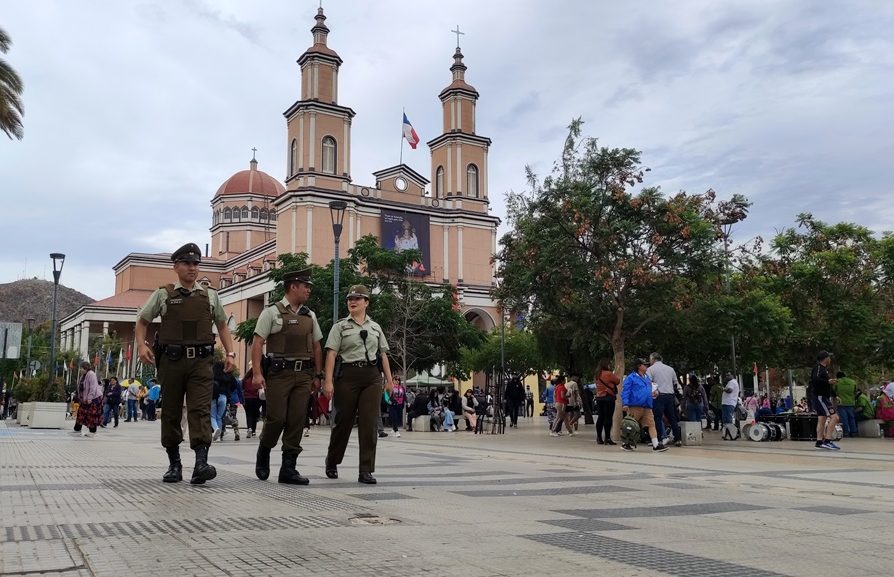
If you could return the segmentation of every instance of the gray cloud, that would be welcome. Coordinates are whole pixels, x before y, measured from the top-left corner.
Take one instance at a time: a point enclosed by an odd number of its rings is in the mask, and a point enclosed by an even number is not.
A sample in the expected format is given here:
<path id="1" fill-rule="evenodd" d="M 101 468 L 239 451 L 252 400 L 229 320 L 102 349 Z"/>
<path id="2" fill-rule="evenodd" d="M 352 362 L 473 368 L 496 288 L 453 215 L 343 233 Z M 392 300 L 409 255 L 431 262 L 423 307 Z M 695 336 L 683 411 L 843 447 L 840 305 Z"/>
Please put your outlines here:
<path id="1" fill-rule="evenodd" d="M 570 119 L 582 115 L 585 131 L 605 145 L 638 147 L 651 170 L 647 181 L 668 191 L 716 189 L 720 194 L 746 193 L 755 203 L 751 216 L 735 233 L 745 238 L 791 225 L 796 213 L 809 210 L 826 221 L 854 220 L 878 230 L 890 229 L 894 210 L 888 204 L 894 146 L 890 106 L 894 92 L 894 6 L 879 3 L 752 0 L 644 4 L 460 0 L 447 4 L 389 1 L 326 3 L 331 46 L 343 57 L 339 101 L 358 112 L 353 125 L 352 175 L 356 183 L 372 183 L 371 172 L 397 163 L 402 107 L 425 142 L 442 132 L 439 91 L 449 83 L 455 39 L 448 31 L 460 23 L 468 80 L 479 90 L 478 131 L 492 139 L 489 173 L 493 214 L 504 216 L 503 191 L 525 189 L 524 165 L 545 176 L 559 155 Z M 260 168 L 281 179 L 285 174 L 286 138 L 282 112 L 299 97 L 298 56 L 310 45 L 316 1 L 138 3 L 11 0 L 3 24 L 15 43 L 7 58 L 25 78 L 25 141 L 0 143 L 0 189 L 6 202 L 4 250 L 0 254 L 0 282 L 46 274 L 47 253 L 59 250 L 68 253 L 64 282 L 98 299 L 113 292 L 112 266 L 129 251 L 165 252 L 184 241 L 207 242 L 211 199 L 221 182 L 247 165 L 252 145 L 259 149 Z M 431 173 L 427 149 L 404 150 L 404 161 L 423 174 Z"/>

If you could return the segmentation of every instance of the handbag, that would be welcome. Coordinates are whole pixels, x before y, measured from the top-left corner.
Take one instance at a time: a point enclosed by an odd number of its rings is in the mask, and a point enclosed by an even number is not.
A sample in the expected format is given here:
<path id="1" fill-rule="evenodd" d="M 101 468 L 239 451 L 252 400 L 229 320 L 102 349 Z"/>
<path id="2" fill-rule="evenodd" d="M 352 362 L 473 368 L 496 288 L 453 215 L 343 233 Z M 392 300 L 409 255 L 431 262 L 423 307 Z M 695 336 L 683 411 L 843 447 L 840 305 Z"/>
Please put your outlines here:
<path id="1" fill-rule="evenodd" d="M 878 406 L 876 413 L 875 418 L 884 421 L 894 421 L 894 402 L 884 393 L 882 393 L 879 398 Z"/>

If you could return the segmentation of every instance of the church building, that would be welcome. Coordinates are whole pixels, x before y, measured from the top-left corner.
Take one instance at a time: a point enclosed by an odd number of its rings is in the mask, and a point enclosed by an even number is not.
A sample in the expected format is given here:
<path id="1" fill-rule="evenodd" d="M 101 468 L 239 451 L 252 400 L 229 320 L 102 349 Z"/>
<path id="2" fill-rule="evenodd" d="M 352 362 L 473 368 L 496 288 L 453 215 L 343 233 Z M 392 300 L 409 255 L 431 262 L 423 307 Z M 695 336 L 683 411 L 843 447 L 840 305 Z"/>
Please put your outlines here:
<path id="1" fill-rule="evenodd" d="M 329 202 L 342 200 L 346 205 L 340 242 L 342 256 L 364 235 L 374 234 L 383 246 L 398 249 L 417 246 L 424 256 L 415 275 L 434 284 L 449 283 L 457 288 L 459 304 L 466 319 L 487 331 L 497 325 L 499 312 L 490 294 L 495 278 L 491 256 L 496 250 L 498 218 L 489 214 L 488 163 L 490 139 L 476 133 L 478 91 L 466 82 L 464 57 L 458 45 L 453 56 L 450 81 L 438 95 L 443 107 L 443 133 L 428 142 L 431 156 L 430 176 L 422 175 L 403 163 L 380 169 L 364 184 L 356 184 L 351 172 L 353 110 L 339 101 L 339 73 L 343 60 L 328 44 L 329 31 L 323 9 L 318 9 L 312 29 L 312 44 L 298 59 L 302 84 L 298 99 L 285 110 L 287 170 L 282 182 L 261 170 L 254 154 L 247 168 L 225 179 L 210 199 L 210 237 L 200 269 L 200 282 L 219 290 L 231 327 L 259 315 L 274 284 L 268 277 L 278 254 L 306 252 L 310 262 L 325 267 L 336 253 Z M 89 349 L 90 338 L 114 332 L 133 351 L 133 327 L 138 309 L 157 287 L 176 280 L 169 254 L 130 253 L 113 266 L 116 277 L 114 296 L 87 305 L 60 321 L 62 350 L 75 350 L 86 360 L 97 352 Z M 237 365 L 244 374 L 249 356 L 245 343 L 237 343 Z"/>

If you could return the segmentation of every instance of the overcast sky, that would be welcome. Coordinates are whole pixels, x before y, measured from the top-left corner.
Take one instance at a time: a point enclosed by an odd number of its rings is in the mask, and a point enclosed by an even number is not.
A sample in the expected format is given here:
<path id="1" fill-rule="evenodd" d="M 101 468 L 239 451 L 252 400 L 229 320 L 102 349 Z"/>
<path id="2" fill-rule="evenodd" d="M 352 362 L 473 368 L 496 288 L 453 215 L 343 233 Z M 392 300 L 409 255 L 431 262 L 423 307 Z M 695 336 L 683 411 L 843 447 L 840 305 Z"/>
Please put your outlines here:
<path id="1" fill-rule="evenodd" d="M 449 30 L 460 24 L 468 80 L 480 93 L 477 130 L 492 139 L 488 183 L 494 214 L 505 216 L 503 192 L 524 189 L 524 164 L 545 175 L 559 154 L 570 118 L 583 116 L 585 132 L 605 145 L 637 147 L 652 170 L 647 179 L 667 192 L 717 190 L 721 196 L 743 193 L 755 203 L 750 217 L 735 234 L 742 239 L 792 225 L 795 215 L 806 210 L 827 221 L 856 221 L 880 232 L 893 228 L 890 186 L 894 178 L 894 2 L 747 0 L 734 1 L 628 2 L 607 1 L 326 0 L 330 45 L 344 60 L 339 79 L 339 103 L 354 108 L 352 174 L 355 184 L 373 184 L 372 171 L 397 164 L 402 106 L 423 142 L 441 133 L 439 91 L 449 83 L 455 37 Z M 209 242 L 210 200 L 223 180 L 248 166 L 252 147 L 258 147 L 259 168 L 282 180 L 285 174 L 286 136 L 283 111 L 299 98 L 299 70 L 295 61 L 311 43 L 310 31 L 318 3 L 311 0 L 185 0 L 154 3 L 122 0 L 4 0 L 0 23 L 15 43 L 6 57 L 25 79 L 24 141 L 0 140 L 0 189 L 5 204 L 0 262 L 0 283 L 27 277 L 51 278 L 50 251 L 68 254 L 62 282 L 98 300 L 114 293 L 113 265 L 129 252 L 167 252 L 188 241 Z M 428 148 L 404 153 L 405 163 L 430 176 Z"/>

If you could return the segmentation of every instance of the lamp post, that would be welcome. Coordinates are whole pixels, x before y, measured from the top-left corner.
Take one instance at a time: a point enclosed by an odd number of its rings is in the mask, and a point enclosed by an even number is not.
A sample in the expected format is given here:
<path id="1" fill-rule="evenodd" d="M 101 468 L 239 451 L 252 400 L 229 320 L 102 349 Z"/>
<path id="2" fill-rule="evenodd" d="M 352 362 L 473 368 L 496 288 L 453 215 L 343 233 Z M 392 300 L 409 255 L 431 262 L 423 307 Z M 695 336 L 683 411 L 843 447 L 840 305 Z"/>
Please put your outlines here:
<path id="1" fill-rule="evenodd" d="M 340 272 L 340 257 L 339 253 L 340 243 L 340 235 L 342 234 L 344 214 L 348 204 L 344 201 L 335 200 L 329 203 L 330 214 L 335 244 L 334 255 L 333 296 L 333 314 L 332 318 L 333 324 L 338 320 Z"/>
<path id="2" fill-rule="evenodd" d="M 726 265 L 727 270 L 726 273 L 725 284 L 727 293 L 730 293 L 731 264 L 729 252 L 729 242 L 732 226 L 735 222 L 730 220 L 726 220 L 721 222 L 722 231 L 723 235 Z M 738 379 L 736 361 L 735 334 L 731 335 L 731 351 L 732 373 L 734 377 Z"/>
<path id="3" fill-rule="evenodd" d="M 56 343 L 55 339 L 56 329 L 56 310 L 58 286 L 64 264 L 65 255 L 60 253 L 52 253 L 48 256 L 53 260 L 53 268 L 54 286 L 52 316 L 50 354 L 48 370 L 49 374 L 48 389 L 49 392 L 52 388 L 55 376 L 55 349 Z"/>
<path id="4" fill-rule="evenodd" d="M 28 338 L 27 361 L 27 365 L 29 372 L 29 376 L 30 378 L 31 367 L 30 369 L 31 361 L 32 337 L 32 325 L 35 320 L 34 318 L 27 318 L 28 332 L 29 334 Z"/>

